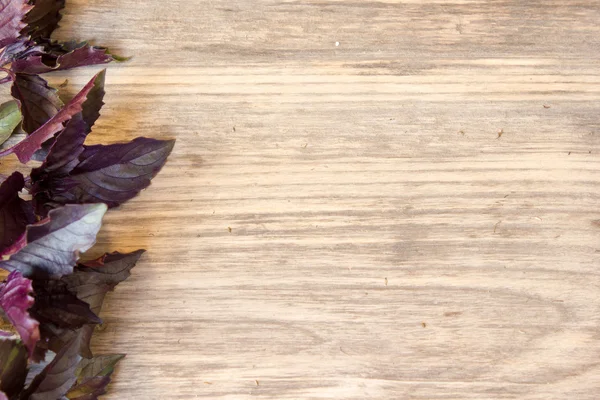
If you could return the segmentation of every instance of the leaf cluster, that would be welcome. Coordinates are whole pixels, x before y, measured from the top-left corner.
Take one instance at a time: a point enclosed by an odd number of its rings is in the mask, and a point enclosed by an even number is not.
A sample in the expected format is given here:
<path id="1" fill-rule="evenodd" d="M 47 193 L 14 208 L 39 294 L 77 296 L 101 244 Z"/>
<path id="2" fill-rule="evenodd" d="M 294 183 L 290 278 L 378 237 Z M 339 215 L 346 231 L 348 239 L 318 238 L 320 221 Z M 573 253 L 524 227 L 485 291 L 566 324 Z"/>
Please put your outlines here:
<path id="1" fill-rule="evenodd" d="M 81 261 L 79 255 L 94 246 L 105 212 L 136 196 L 163 167 L 175 141 L 139 137 L 130 142 L 105 145 L 85 145 L 86 140 L 99 116 L 103 104 L 105 71 L 98 72 L 69 102 L 63 103 L 57 92 L 41 75 L 55 71 L 121 60 L 104 49 L 85 42 L 59 42 L 49 39 L 61 19 L 64 0 L 0 0 L 0 69 L 4 74 L 0 84 L 10 84 L 12 100 L 0 105 L 0 145 L 20 133 L 24 138 L 12 146 L 0 149 L 0 157 L 15 155 L 22 164 L 38 161 L 27 177 L 17 171 L 0 179 L 0 268 L 10 273 L 0 284 L 0 312 L 3 322 L 0 332 L 0 400 L 93 400 L 105 392 L 115 365 L 125 356 L 121 354 L 94 355 L 89 346 L 95 327 L 102 322 L 100 315 L 105 295 L 128 277 L 144 250 L 127 253 L 108 253 L 95 260 Z"/>

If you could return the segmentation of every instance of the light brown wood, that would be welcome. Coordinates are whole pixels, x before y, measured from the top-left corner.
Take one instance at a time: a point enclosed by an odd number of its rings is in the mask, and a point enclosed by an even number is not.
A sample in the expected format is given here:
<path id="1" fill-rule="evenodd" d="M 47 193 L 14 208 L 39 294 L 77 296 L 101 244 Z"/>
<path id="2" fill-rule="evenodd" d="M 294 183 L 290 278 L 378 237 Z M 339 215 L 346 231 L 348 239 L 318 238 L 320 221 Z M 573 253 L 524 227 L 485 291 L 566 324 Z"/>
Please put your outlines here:
<path id="1" fill-rule="evenodd" d="M 128 352 L 115 376 L 108 399 L 591 399 L 600 397 L 600 209 L 600 146 L 599 3 L 595 1 L 376 1 L 308 0 L 304 1 L 70 0 L 58 38 L 92 38 L 120 54 L 135 56 L 130 62 L 108 66 L 106 107 L 91 141 L 112 142 L 139 136 L 178 138 L 168 165 L 145 193 L 108 215 L 93 256 L 107 250 L 148 249 L 131 278 L 110 296 L 103 317 L 107 323 L 94 342 L 98 352 Z M 98 68 L 52 75 L 55 84 L 69 77 L 69 91 L 78 89 Z"/>

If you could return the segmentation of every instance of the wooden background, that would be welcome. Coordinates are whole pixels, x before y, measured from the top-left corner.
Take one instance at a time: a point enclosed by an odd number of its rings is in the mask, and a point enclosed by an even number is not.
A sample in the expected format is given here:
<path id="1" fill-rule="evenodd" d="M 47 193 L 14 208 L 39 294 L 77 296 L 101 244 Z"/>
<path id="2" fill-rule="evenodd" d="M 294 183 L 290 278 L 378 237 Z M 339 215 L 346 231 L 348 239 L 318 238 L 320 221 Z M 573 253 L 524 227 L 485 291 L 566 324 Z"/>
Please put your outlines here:
<path id="1" fill-rule="evenodd" d="M 106 105 L 91 142 L 112 142 L 141 136 L 178 138 L 171 160 L 147 192 L 108 215 L 93 256 L 107 250 L 149 249 L 128 281 L 110 296 L 103 317 L 107 322 L 95 341 L 97 351 L 126 352 L 107 399 L 598 399 L 600 395 L 600 192 L 600 3 L 596 1 L 497 1 L 205 0 L 69 0 L 59 38 L 93 39 L 120 54 L 135 56 L 131 62 L 108 66 Z M 55 84 L 69 77 L 69 91 L 81 87 L 99 67 L 50 76 Z"/>

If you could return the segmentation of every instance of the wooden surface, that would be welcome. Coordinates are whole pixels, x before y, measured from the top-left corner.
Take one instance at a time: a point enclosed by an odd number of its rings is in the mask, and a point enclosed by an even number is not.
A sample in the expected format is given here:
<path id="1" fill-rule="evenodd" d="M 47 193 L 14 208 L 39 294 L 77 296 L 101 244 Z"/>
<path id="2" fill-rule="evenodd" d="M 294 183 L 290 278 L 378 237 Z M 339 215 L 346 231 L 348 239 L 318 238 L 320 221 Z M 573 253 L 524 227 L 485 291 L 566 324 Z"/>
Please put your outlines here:
<path id="1" fill-rule="evenodd" d="M 106 107 L 91 142 L 112 142 L 141 136 L 178 138 L 171 160 L 147 192 L 107 216 L 98 245 L 89 256 L 108 250 L 149 249 L 128 281 L 110 296 L 103 316 L 107 324 L 94 343 L 98 351 L 126 352 L 107 399 L 598 399 L 600 391 L 600 189 L 600 28 L 600 4 L 596 1 L 426 1 L 144 0 L 69 0 L 59 38 L 92 38 L 121 54 L 135 56 L 129 63 L 108 66 Z M 69 90 L 77 90 L 98 68 L 52 75 L 54 84 L 70 78 Z"/>

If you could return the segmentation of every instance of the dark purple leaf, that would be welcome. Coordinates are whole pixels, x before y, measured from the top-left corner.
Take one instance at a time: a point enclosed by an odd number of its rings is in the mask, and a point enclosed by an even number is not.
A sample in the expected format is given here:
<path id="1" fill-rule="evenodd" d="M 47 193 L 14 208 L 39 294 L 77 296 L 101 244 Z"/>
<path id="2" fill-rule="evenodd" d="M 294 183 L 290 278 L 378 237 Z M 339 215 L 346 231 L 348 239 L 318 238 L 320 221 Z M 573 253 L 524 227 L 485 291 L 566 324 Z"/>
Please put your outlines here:
<path id="1" fill-rule="evenodd" d="M 113 61 L 113 57 L 107 53 L 107 48 L 92 46 L 84 42 L 80 47 L 74 49 L 67 53 L 56 56 L 46 54 L 42 55 L 32 55 L 26 58 L 15 60 L 11 66 L 13 72 L 28 74 L 41 74 L 54 71 L 70 69 L 78 67 L 103 64 Z"/>
<path id="2" fill-rule="evenodd" d="M 39 326 L 39 322 L 30 316 L 27 310 L 34 305 L 34 299 L 30 294 L 33 290 L 32 283 L 29 279 L 25 278 L 17 271 L 13 271 L 8 277 L 6 281 L 0 285 L 0 306 L 8 319 L 16 329 L 25 345 L 28 348 L 30 356 L 32 354 L 37 342 L 40 338 Z"/>
<path id="3" fill-rule="evenodd" d="M 157 174 L 164 164 L 174 145 L 174 140 L 158 140 L 146 138 L 138 138 L 127 144 L 100 145 L 88 146 L 79 157 L 79 164 L 66 176 L 60 179 L 54 179 L 52 189 L 45 192 L 38 190 L 33 190 L 35 208 L 40 210 L 40 203 L 50 208 L 63 204 L 78 204 L 102 201 L 110 207 L 114 207 L 134 197 L 143 189 L 149 186 L 152 178 Z"/>
<path id="4" fill-rule="evenodd" d="M 65 0 L 36 0 L 32 2 L 33 8 L 29 12 L 24 19 L 24 21 L 27 25 L 23 31 L 24 34 L 31 36 L 31 38 L 35 40 L 42 39 L 49 39 L 52 33 L 58 26 L 58 24 L 62 17 L 60 11 L 64 8 Z"/>
<path id="5" fill-rule="evenodd" d="M 82 106 L 82 116 L 90 131 L 96 121 L 100 116 L 100 110 L 105 103 L 103 101 L 105 94 L 104 90 L 106 70 L 101 70 L 96 76 L 94 80 L 94 86 L 89 92 L 85 101 Z"/>
<path id="6" fill-rule="evenodd" d="M 99 112 L 103 104 L 105 71 L 101 71 L 94 82 L 94 86 L 87 95 L 87 99 L 82 106 L 82 112 L 73 116 L 73 117 L 67 124 L 64 130 L 58 134 L 55 141 L 51 146 L 43 163 L 40 167 L 32 170 L 31 177 L 37 184 L 33 190 L 35 192 L 42 192 L 53 187 L 54 179 L 61 177 L 67 174 L 77 165 L 79 156 L 83 151 L 83 144 L 87 135 L 99 116 Z M 45 211 L 39 213 L 45 216 Z"/>
<path id="7" fill-rule="evenodd" d="M 72 274 L 64 276 L 61 281 L 67 285 L 69 291 L 88 304 L 95 315 L 100 314 L 103 301 L 106 293 L 111 290 L 118 284 L 129 277 L 130 271 L 144 252 L 144 250 L 138 250 L 131 253 L 123 254 L 116 252 L 106 254 L 95 260 L 88 261 L 78 264 Z M 39 347 L 55 351 L 60 348 L 74 336 L 75 330 L 60 327 L 43 319 L 40 329 L 44 345 Z M 79 331 L 82 336 L 80 353 L 87 358 L 91 358 L 90 341 L 95 324 L 89 324 L 82 327 Z"/>
<path id="8" fill-rule="evenodd" d="M 11 246 L 15 245 L 23 235 L 28 224 L 32 224 L 35 220 L 32 207 L 30 203 L 20 198 L 18 194 L 24 187 L 24 178 L 19 172 L 15 172 L 5 180 L 0 186 L 0 254 L 5 254 Z"/>
<path id="9" fill-rule="evenodd" d="M 86 324 L 97 324 L 102 322 L 90 309 L 89 304 L 77 298 L 68 288 L 65 282 L 58 280 L 35 280 L 33 284 L 35 295 L 35 304 L 30 313 L 43 325 L 47 323 L 51 323 L 55 326 L 61 328 L 77 329 Z"/>
<path id="10" fill-rule="evenodd" d="M 11 93 L 13 97 L 19 104 L 23 118 L 22 127 L 27 132 L 32 132 L 38 129 L 51 118 L 58 113 L 63 106 L 56 89 L 50 87 L 44 79 L 36 75 L 27 75 L 17 73 L 11 89 Z"/>
<path id="11" fill-rule="evenodd" d="M 51 211 L 48 219 L 34 225 L 29 225 L 26 229 L 27 245 L 18 252 L 14 254 L 6 261 L 0 261 L 0 267 L 9 271 L 19 271 L 26 276 L 44 279 L 51 278 L 58 278 L 63 275 L 72 273 L 73 268 L 79 257 L 79 252 L 86 252 L 95 242 L 96 235 L 100 228 L 102 218 L 107 209 L 106 204 L 98 204 L 76 205 L 65 206 Z"/>
<path id="12" fill-rule="evenodd" d="M 38 168 L 32 169 L 31 174 L 32 184 L 30 193 L 37 195 L 34 205 L 39 216 L 46 216 L 49 211 L 56 207 L 51 202 L 50 197 L 62 193 L 76 184 L 68 185 L 69 180 L 68 174 L 79 162 L 78 157 L 83 151 L 83 143 L 89 131 L 87 124 L 83 121 L 81 114 L 77 114 L 68 122 L 65 129 L 57 137 L 55 142 L 52 146 L 43 164 Z"/>
<path id="13" fill-rule="evenodd" d="M 90 359 L 83 359 L 80 363 L 77 370 L 77 381 L 73 388 L 67 393 L 66 398 L 73 400 L 96 400 L 101 395 L 106 393 L 106 388 L 110 381 L 110 377 L 113 372 L 116 364 L 126 356 L 123 354 L 111 354 L 96 356 Z"/>
<path id="14" fill-rule="evenodd" d="M 26 25 L 21 21 L 25 15 L 31 8 L 28 4 L 28 0 L 0 0 L 0 49 L 15 42 L 19 36 L 21 31 Z"/>
<path id="15" fill-rule="evenodd" d="M 28 388 L 21 395 L 21 400 L 57 400 L 66 394 L 76 380 L 75 371 L 81 359 L 79 352 L 81 338 L 78 334 L 58 352 L 54 358 L 33 380 Z"/>
<path id="16" fill-rule="evenodd" d="M 42 144 L 56 133 L 63 129 L 63 123 L 72 118 L 72 116 L 82 111 L 82 104 L 84 103 L 89 92 L 94 88 L 95 82 L 99 75 L 96 75 L 91 81 L 86 84 L 82 90 L 64 107 L 55 115 L 42 126 L 16 145 L 0 153 L 0 157 L 15 153 L 22 163 L 27 163 L 36 151 L 41 148 Z"/>
<path id="17" fill-rule="evenodd" d="M 123 254 L 116 252 L 112 253 L 108 253 L 96 260 L 78 264 L 73 274 L 63 277 L 62 281 L 64 281 L 69 289 L 76 294 L 78 298 L 88 303 L 91 309 L 96 315 L 100 314 L 101 309 L 104 297 L 107 292 L 114 289 L 115 286 L 129 277 L 131 269 L 135 266 L 138 260 L 145 251 L 141 249 L 131 253 Z"/>
<path id="18" fill-rule="evenodd" d="M 32 169 L 31 176 L 33 182 L 32 187 L 32 191 L 37 192 L 51 189 L 54 185 L 53 178 L 65 176 L 79 163 L 78 157 L 83 151 L 83 143 L 89 131 L 88 125 L 83 120 L 81 114 L 76 114 L 66 125 L 65 129 L 57 136 L 44 161 L 40 167 Z M 47 187 L 42 186 L 45 183 Z"/>
<path id="19" fill-rule="evenodd" d="M 60 328 L 51 323 L 42 323 L 40 327 L 41 340 L 39 341 L 33 359 L 38 360 L 43 359 L 47 350 L 50 350 L 55 353 L 64 347 L 66 343 L 70 342 L 75 336 L 80 335 L 80 354 L 87 358 L 91 358 L 93 355 L 90 348 L 91 340 L 95 325 L 85 325 L 77 330 L 68 328 Z"/>
<path id="20" fill-rule="evenodd" d="M 17 395 L 23 388 L 27 374 L 27 352 L 24 346 L 16 340 L 5 338 L 0 338 L 0 391 L 0 400 L 2 400 L 2 396 L 6 399 Z"/>

